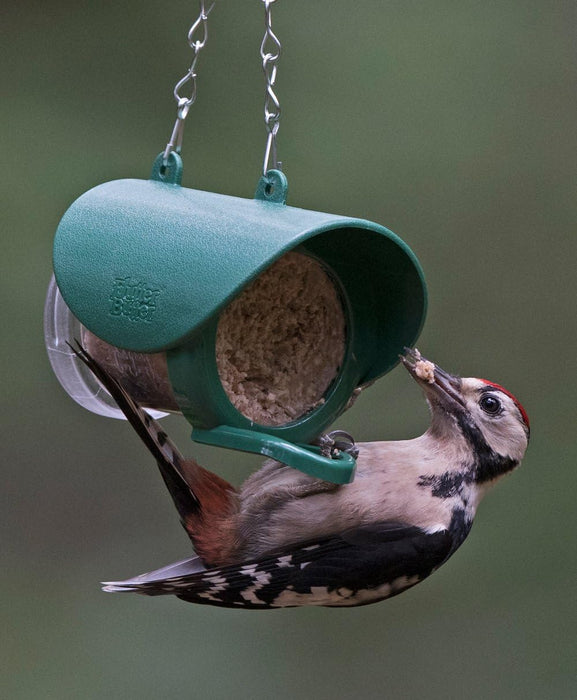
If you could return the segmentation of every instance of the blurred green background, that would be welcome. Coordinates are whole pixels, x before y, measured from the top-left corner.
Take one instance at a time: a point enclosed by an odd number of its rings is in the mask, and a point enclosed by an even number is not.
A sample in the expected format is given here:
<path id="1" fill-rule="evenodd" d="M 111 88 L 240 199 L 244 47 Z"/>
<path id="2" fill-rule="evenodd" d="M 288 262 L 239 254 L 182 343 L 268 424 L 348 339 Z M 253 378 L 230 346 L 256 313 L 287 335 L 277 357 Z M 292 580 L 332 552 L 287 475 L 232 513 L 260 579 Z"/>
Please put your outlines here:
<path id="1" fill-rule="evenodd" d="M 185 34 L 198 9 L 195 1 L 114 2 L 5 0 L 0 11 L 2 199 L 2 383 L 3 485 L 0 490 L 2 531 L 0 695 L 5 698 L 319 698 L 577 698 L 576 344 L 576 7 L 572 0 L 416 1 L 281 0 L 274 7 L 274 25 L 284 45 L 277 84 L 283 110 L 278 149 L 290 182 L 289 204 L 376 220 L 402 236 L 419 256 L 428 280 L 431 310 L 418 347 L 449 370 L 502 382 L 521 399 L 532 419 L 533 437 L 524 465 L 486 498 L 466 546 L 432 579 L 391 601 L 354 610 L 302 609 L 256 613 L 196 607 L 173 599 L 105 595 L 98 581 L 133 575 L 188 555 L 188 545 L 154 465 L 126 424 L 86 413 L 65 395 L 52 374 L 43 348 L 42 307 L 51 271 L 51 244 L 59 218 L 74 199 L 93 185 L 120 177 L 148 177 L 152 161 L 166 143 L 176 115 L 171 90 L 192 60 Z M 263 82 L 258 54 L 264 15 L 259 0 L 219 0 L 210 18 L 209 43 L 200 60 L 198 100 L 189 117 L 184 140 L 184 186 L 251 197 L 260 173 L 265 137 L 262 120 Z M 414 437 L 427 426 L 427 412 L 416 385 L 398 368 L 371 388 L 338 423 L 362 440 Z M 237 484 L 259 463 L 256 458 L 192 445 L 185 421 L 170 417 L 166 425 L 183 449 Z"/>

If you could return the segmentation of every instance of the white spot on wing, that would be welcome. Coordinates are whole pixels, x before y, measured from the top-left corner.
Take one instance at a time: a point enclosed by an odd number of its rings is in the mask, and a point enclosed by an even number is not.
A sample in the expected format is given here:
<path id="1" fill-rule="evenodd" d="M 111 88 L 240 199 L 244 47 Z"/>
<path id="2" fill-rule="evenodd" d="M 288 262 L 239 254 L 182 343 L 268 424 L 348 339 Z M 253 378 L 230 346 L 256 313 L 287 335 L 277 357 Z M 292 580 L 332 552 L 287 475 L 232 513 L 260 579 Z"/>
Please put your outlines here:
<path id="1" fill-rule="evenodd" d="M 292 555 L 286 555 L 284 556 L 278 557 L 276 564 L 279 568 L 288 567 L 292 566 L 292 559 L 293 559 Z"/>
<path id="2" fill-rule="evenodd" d="M 222 601 L 222 598 L 213 594 L 212 592 L 200 592 L 202 593 L 198 593 L 198 597 L 213 601 L 220 602 Z"/>
<path id="3" fill-rule="evenodd" d="M 239 570 L 244 574 L 250 575 L 253 576 L 256 570 L 256 564 L 248 564 L 250 565 L 245 565 L 241 566 Z"/>
<path id="4" fill-rule="evenodd" d="M 385 583 L 377 587 L 369 589 L 362 589 L 355 592 L 344 587 L 329 591 L 327 587 L 312 587 L 310 593 L 300 593 L 288 589 L 279 594 L 272 603 L 272 607 L 285 607 L 299 605 L 311 605 L 354 606 L 363 603 L 376 602 L 413 585 L 419 582 L 420 578 L 416 576 L 411 577 L 400 577 L 389 583 Z"/>
<path id="5" fill-rule="evenodd" d="M 263 605 L 264 603 L 257 595 L 258 591 L 260 590 L 270 582 L 271 578 L 271 574 L 264 572 L 258 572 L 254 577 L 255 583 L 254 585 L 246 588 L 241 592 L 241 597 L 246 600 L 255 604 Z"/>

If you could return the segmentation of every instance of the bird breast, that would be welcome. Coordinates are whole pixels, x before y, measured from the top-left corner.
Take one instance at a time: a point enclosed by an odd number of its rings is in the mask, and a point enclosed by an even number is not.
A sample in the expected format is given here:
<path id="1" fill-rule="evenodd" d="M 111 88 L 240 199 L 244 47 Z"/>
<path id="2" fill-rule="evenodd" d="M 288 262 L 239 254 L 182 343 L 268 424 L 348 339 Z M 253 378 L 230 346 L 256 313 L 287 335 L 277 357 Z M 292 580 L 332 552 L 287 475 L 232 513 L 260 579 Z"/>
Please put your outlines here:
<path id="1" fill-rule="evenodd" d="M 426 434 L 414 440 L 406 441 L 358 444 L 359 454 L 355 479 L 351 484 L 339 486 L 318 480 L 271 460 L 246 481 L 240 493 L 240 507 L 238 515 L 238 528 L 244 542 L 243 556 L 256 557 L 297 543 L 328 536 L 357 526 L 386 521 L 395 521 L 417 526 L 428 532 L 435 532 L 448 527 L 456 507 L 471 510 L 470 503 L 477 504 L 468 492 L 473 486 L 464 486 L 459 493 L 441 497 L 433 495 L 433 488 L 422 479 L 423 475 L 438 475 L 450 469 L 453 456 L 445 455 L 441 449 L 430 444 L 431 438 Z M 471 520 L 474 513 L 469 512 L 468 516 Z"/>

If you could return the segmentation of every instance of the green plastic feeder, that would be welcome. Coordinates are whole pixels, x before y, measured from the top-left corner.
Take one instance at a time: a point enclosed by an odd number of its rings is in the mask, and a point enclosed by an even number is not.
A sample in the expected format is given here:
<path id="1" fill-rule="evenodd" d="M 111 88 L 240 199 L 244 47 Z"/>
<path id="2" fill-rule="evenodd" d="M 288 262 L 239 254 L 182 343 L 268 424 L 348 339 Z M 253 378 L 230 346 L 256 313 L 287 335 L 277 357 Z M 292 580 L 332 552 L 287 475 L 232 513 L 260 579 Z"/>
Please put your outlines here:
<path id="1" fill-rule="evenodd" d="M 68 308 L 84 327 L 108 344 L 138 353 L 166 352 L 169 378 L 181 411 L 193 426 L 192 440 L 267 455 L 315 476 L 338 483 L 350 482 L 354 474 L 354 459 L 343 452 L 337 460 L 322 456 L 317 448 L 307 444 L 328 428 L 345 408 L 356 388 L 372 382 L 395 366 L 403 347 L 414 343 L 423 324 L 426 306 L 426 291 L 421 266 L 410 248 L 390 230 L 369 221 L 286 206 L 287 183 L 283 173 L 273 170 L 260 180 L 254 200 L 188 189 L 181 186 L 182 162 L 173 152 L 164 168 L 161 155 L 156 159 L 150 180 L 125 179 L 102 184 L 84 194 L 71 205 L 59 224 L 54 245 L 54 270 L 58 288 Z M 296 250 L 314 258 L 326 268 L 339 291 L 346 317 L 346 347 L 344 360 L 322 403 L 301 417 L 280 426 L 259 425 L 234 408 L 219 379 L 215 349 L 218 315 L 258 276 L 285 253 Z M 130 304 L 125 301 L 130 288 Z"/>

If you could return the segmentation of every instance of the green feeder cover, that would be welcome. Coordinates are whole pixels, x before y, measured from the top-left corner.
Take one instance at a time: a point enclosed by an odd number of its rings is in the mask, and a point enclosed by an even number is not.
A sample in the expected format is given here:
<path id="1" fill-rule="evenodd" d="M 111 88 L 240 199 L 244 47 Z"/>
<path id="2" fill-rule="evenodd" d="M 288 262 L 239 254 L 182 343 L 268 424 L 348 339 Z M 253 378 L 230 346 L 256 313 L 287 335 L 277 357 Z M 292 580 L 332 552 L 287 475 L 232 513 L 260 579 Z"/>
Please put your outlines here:
<path id="1" fill-rule="evenodd" d="M 413 345 L 422 327 L 426 306 L 426 291 L 420 263 L 407 245 L 388 229 L 369 221 L 285 206 L 286 180 L 281 172 L 271 171 L 262 179 L 253 200 L 180 187 L 182 161 L 173 153 L 166 170 L 158 157 L 150 180 L 125 179 L 102 184 L 85 193 L 70 206 L 59 224 L 54 245 L 54 269 L 59 289 L 72 312 L 89 330 L 112 345 L 140 352 L 155 352 L 182 347 L 195 337 L 250 281 L 285 253 L 298 247 L 325 262 L 338 278 L 348 302 L 352 325 L 352 349 L 362 386 L 393 368 L 404 345 Z"/>

